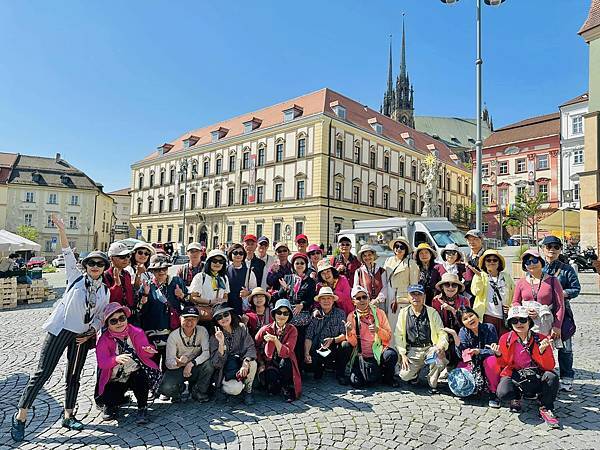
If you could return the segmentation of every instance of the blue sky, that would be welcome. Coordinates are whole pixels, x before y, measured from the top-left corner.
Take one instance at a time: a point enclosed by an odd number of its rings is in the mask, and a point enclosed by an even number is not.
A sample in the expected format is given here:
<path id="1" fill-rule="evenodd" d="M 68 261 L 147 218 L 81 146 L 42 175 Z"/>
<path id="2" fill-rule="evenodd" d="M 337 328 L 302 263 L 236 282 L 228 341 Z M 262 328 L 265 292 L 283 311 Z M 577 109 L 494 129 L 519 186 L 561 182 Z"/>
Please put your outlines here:
<path id="1" fill-rule="evenodd" d="M 402 13 L 406 13 L 408 69 L 415 88 L 416 115 L 474 117 L 475 1 L 463 0 L 450 7 L 437 0 L 306 0 L 299 2 L 268 0 L 249 2 L 182 0 L 74 1 L 0 0 L 0 150 L 52 157 L 57 152 L 110 190 L 130 185 L 130 164 L 186 131 L 328 86 L 374 108 L 379 108 L 386 83 L 389 34 L 393 34 L 395 73 L 399 62 Z M 497 127 L 531 116 L 554 112 L 561 103 L 588 90 L 587 46 L 577 33 L 587 14 L 590 0 L 507 0 L 500 8 L 484 7 L 484 97 Z"/>

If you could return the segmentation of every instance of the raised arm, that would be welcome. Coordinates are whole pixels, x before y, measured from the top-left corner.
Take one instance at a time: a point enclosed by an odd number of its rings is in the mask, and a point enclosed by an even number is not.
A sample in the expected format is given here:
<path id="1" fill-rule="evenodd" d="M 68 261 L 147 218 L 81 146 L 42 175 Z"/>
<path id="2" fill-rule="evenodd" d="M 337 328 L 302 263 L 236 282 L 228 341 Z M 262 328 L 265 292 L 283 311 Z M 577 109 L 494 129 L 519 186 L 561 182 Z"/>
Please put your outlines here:
<path id="1" fill-rule="evenodd" d="M 76 260 L 72 249 L 70 248 L 67 235 L 66 236 L 64 221 L 60 217 L 53 213 L 51 217 L 53 223 L 58 230 L 61 248 L 65 259 L 65 270 L 67 277 L 67 285 L 71 285 L 75 280 L 79 278 L 82 274 L 76 266 Z"/>

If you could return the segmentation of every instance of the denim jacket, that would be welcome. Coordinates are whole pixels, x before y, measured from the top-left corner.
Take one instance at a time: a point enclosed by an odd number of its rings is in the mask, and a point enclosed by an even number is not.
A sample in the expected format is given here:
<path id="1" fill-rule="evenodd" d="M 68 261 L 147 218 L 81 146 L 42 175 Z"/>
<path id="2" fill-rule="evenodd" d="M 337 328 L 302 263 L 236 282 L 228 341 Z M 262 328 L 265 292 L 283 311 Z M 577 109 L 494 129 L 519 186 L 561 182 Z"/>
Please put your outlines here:
<path id="1" fill-rule="evenodd" d="M 498 343 L 498 335 L 494 325 L 486 323 L 480 323 L 479 326 L 478 336 L 463 326 L 459 333 L 460 345 L 456 347 L 456 351 L 459 358 L 462 359 L 462 352 L 466 349 L 473 349 L 480 348 L 480 357 L 484 358 L 495 354 L 490 348 L 485 348 L 485 346 L 494 343 Z"/>

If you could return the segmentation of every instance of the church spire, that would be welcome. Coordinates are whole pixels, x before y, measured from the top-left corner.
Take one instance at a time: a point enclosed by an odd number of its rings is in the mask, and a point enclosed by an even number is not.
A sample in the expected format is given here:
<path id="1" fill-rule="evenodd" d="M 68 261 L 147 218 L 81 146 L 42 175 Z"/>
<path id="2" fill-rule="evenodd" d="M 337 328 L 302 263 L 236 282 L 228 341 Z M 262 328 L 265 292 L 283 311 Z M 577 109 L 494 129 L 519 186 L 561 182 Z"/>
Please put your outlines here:
<path id="1" fill-rule="evenodd" d="M 390 33 L 389 54 L 389 58 L 388 77 L 387 92 L 389 93 L 394 90 L 393 89 L 393 71 L 392 50 L 392 36 Z"/>
<path id="2" fill-rule="evenodd" d="M 381 109 L 381 113 L 389 117 L 391 117 L 393 109 L 395 108 L 395 92 L 393 80 L 393 72 L 392 49 L 392 35 L 390 35 L 389 54 L 388 80 L 387 85 L 387 89 L 384 95 L 383 103 Z"/>
<path id="3" fill-rule="evenodd" d="M 402 25 L 403 23 L 402 36 L 402 43 L 401 56 L 400 75 L 402 78 L 406 77 L 406 43 L 405 30 L 404 15 L 403 13 Z"/>

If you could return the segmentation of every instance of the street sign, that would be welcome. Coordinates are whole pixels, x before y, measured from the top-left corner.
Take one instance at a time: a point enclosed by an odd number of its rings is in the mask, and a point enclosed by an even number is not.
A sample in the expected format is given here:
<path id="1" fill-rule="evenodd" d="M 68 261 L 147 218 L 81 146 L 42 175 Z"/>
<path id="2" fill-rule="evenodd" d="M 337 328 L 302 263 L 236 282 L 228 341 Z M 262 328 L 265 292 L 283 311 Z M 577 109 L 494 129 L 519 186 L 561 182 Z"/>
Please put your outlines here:
<path id="1" fill-rule="evenodd" d="M 56 249 L 57 245 L 57 238 L 56 236 L 52 236 L 51 241 L 51 247 L 53 251 Z"/>
<path id="2" fill-rule="evenodd" d="M 136 230 L 136 239 L 141 239 L 142 235 L 142 230 L 143 229 L 139 228 L 137 229 Z"/>

